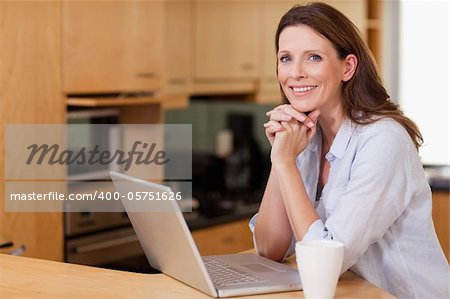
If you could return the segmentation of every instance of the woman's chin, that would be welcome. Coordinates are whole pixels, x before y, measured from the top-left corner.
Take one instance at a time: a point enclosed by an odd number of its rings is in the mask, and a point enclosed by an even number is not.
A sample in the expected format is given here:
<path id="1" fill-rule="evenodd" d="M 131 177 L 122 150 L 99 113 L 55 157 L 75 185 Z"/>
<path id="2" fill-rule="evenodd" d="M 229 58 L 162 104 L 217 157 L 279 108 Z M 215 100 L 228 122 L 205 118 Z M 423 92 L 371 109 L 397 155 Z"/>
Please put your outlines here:
<path id="1" fill-rule="evenodd" d="M 296 110 L 302 113 L 308 114 L 308 113 L 313 111 L 317 108 L 310 105 L 303 105 L 293 102 L 295 103 L 291 103 L 292 107 Z"/>

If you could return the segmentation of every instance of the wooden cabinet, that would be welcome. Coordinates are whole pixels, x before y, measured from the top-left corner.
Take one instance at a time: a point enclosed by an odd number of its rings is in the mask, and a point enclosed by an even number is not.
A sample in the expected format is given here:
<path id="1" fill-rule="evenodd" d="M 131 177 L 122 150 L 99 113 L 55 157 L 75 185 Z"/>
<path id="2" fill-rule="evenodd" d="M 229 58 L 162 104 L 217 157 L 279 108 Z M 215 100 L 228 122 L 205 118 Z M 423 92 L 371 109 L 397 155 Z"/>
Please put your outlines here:
<path id="1" fill-rule="evenodd" d="M 0 139 L 5 141 L 5 124 L 66 124 L 66 108 L 65 93 L 101 93 L 146 90 L 162 85 L 162 53 L 162 15 L 163 1 L 66 1 L 0 1 L 0 105 Z M 5 210 L 5 185 L 10 181 L 5 172 L 5 143 L 0 148 L 0 240 L 14 242 L 14 247 L 5 251 L 13 250 L 20 246 L 25 246 L 25 256 L 63 261 L 63 212 L 10 212 Z M 125 123 L 162 123 L 161 99 L 136 99 L 131 102 L 140 106 L 133 106 L 125 100 L 119 102 L 105 101 L 102 105 L 111 106 L 117 104 L 124 105 L 121 109 L 121 121 Z M 93 100 L 87 104 L 98 106 L 101 100 Z M 160 33 L 154 34 L 152 28 L 158 28 Z M 61 168 L 62 174 L 62 178 L 66 170 Z"/>
<path id="2" fill-rule="evenodd" d="M 372 52 L 374 57 L 377 62 L 379 69 L 381 69 L 381 51 L 382 53 L 381 45 L 381 41 L 382 37 L 381 35 L 382 19 L 383 1 L 379 0 L 367 0 L 367 27 L 366 36 L 368 45 Z"/>
<path id="3" fill-rule="evenodd" d="M 187 94 L 200 95 L 227 94 L 252 94 L 257 102 L 278 102 L 280 97 L 275 67 L 274 38 L 277 25 L 282 15 L 297 2 L 292 0 L 272 1 L 183 0 L 149 1 L 130 0 L 126 1 L 64 1 L 62 19 L 64 91 L 69 94 L 141 92 L 139 91 L 161 91 L 163 95 L 184 95 L 181 102 L 167 100 L 164 106 L 186 106 Z M 347 15 L 365 34 L 368 17 L 379 16 L 375 11 L 368 15 L 368 9 L 379 11 L 379 1 L 330 0 L 326 1 Z M 379 47 L 372 29 L 367 34 L 371 45 Z M 369 20 L 369 24 L 374 24 L 374 20 Z"/>
<path id="4" fill-rule="evenodd" d="M 256 101 L 260 103 L 271 102 L 279 103 L 281 100 L 279 85 L 276 73 L 277 59 L 275 49 L 275 36 L 278 25 L 281 18 L 286 12 L 298 2 L 294 1 L 263 1 L 261 4 L 261 18 L 260 22 L 262 30 L 262 37 L 259 48 L 260 54 L 259 65 L 260 63 L 259 82 L 258 89 L 256 95 Z"/>
<path id="5" fill-rule="evenodd" d="M 188 97 L 191 87 L 191 54 L 192 28 L 192 2 L 183 0 L 171 0 L 165 2 L 165 21 L 163 30 L 164 42 L 164 62 L 165 76 L 164 80 L 163 93 L 167 95 L 173 95 L 176 97 L 172 100 L 165 99 L 163 102 L 163 108 L 178 108 L 187 107 L 188 103 Z"/>
<path id="6" fill-rule="evenodd" d="M 368 7 L 366 1 L 352 0 L 327 0 L 326 3 L 332 6 L 342 12 L 346 17 L 352 21 L 365 37 L 365 31 L 367 27 L 367 14 Z"/>
<path id="7" fill-rule="evenodd" d="M 163 14 L 163 1 L 145 1 L 131 0 L 129 1 L 64 1 L 62 17 L 63 23 L 62 38 L 63 36 L 64 89 L 66 93 L 103 93 L 152 91 L 161 88 L 163 79 L 163 36 L 162 32 L 164 12 Z"/>
<path id="8" fill-rule="evenodd" d="M 0 139 L 3 143 L 0 147 L 0 240 L 14 242 L 14 249 L 22 245 L 26 246 L 24 255 L 55 260 L 63 260 L 63 238 L 62 213 L 10 212 L 5 212 L 5 183 L 9 183 L 5 173 L 5 124 L 61 124 L 65 122 L 65 106 L 62 93 L 61 70 L 61 1 L 0 1 L 0 117 L 1 121 L 0 132 Z"/>
<path id="9" fill-rule="evenodd" d="M 442 191 L 433 191 L 433 204 L 432 215 L 437 235 L 448 261 L 450 261 L 450 193 Z"/>
<path id="10" fill-rule="evenodd" d="M 193 48 L 193 94 L 233 93 L 249 93 L 254 91 L 256 78 L 259 71 L 259 63 L 258 59 L 260 34 L 259 21 L 260 16 L 259 12 L 260 3 L 256 1 L 225 1 L 200 0 L 194 1 Z"/>
<path id="11" fill-rule="evenodd" d="M 210 255 L 236 253 L 253 248 L 253 241 L 251 232 L 248 225 L 249 219 L 245 219 L 229 223 L 193 231 L 192 233 L 194 240 L 198 247 L 201 255 Z"/>
<path id="12" fill-rule="evenodd" d="M 192 36 L 191 32 L 192 16 L 192 3 L 189 1 L 183 1 L 177 0 L 175 1 L 165 1 L 165 11 L 166 15 L 165 19 L 164 32 L 165 49 L 164 53 L 165 69 L 165 78 L 166 76 L 164 91 L 168 93 L 188 93 L 190 87 L 191 69 L 191 42 Z"/>

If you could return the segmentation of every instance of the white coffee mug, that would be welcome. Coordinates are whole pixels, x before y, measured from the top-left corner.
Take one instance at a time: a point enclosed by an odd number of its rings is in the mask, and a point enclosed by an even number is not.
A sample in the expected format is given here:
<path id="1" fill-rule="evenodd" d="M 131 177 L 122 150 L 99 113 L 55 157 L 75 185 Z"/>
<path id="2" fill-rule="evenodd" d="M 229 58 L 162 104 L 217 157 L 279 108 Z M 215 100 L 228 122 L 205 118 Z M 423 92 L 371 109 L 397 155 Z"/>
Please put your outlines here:
<path id="1" fill-rule="evenodd" d="M 340 242 L 329 240 L 311 240 L 297 242 L 295 247 L 296 253 L 296 258 L 299 272 L 302 283 L 304 295 L 306 299 L 332 299 L 334 296 L 343 261 L 344 253 L 344 244 Z"/>

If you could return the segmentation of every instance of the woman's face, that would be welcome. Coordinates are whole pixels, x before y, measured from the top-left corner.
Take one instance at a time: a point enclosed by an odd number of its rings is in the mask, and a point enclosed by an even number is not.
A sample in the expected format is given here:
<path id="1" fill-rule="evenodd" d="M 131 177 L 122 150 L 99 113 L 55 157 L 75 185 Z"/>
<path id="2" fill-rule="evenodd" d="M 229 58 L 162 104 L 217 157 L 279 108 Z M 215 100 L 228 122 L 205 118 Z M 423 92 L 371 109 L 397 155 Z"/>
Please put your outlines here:
<path id="1" fill-rule="evenodd" d="M 317 109 L 321 110 L 322 115 L 328 111 L 341 108 L 341 91 L 342 81 L 348 80 L 347 76 L 348 66 L 348 57 L 343 60 L 338 59 L 338 54 L 331 42 L 317 33 L 310 27 L 303 25 L 285 27 L 279 37 L 279 50 L 277 54 L 278 64 L 278 79 L 284 93 L 292 106 L 300 112 L 309 112 Z"/>

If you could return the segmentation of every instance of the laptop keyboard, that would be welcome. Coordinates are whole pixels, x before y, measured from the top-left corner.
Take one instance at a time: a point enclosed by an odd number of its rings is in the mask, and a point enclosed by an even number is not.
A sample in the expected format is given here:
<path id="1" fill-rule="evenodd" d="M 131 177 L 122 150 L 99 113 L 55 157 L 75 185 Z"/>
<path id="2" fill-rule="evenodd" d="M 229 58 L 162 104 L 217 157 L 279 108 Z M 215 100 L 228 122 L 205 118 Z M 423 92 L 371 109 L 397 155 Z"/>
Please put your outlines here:
<path id="1" fill-rule="evenodd" d="M 230 265 L 226 264 L 219 260 L 212 258 L 203 258 L 204 264 L 208 272 L 215 287 L 220 287 L 224 286 L 244 284 L 256 282 L 264 282 L 265 280 L 261 277 L 254 274 L 250 274 L 245 272 Z"/>

